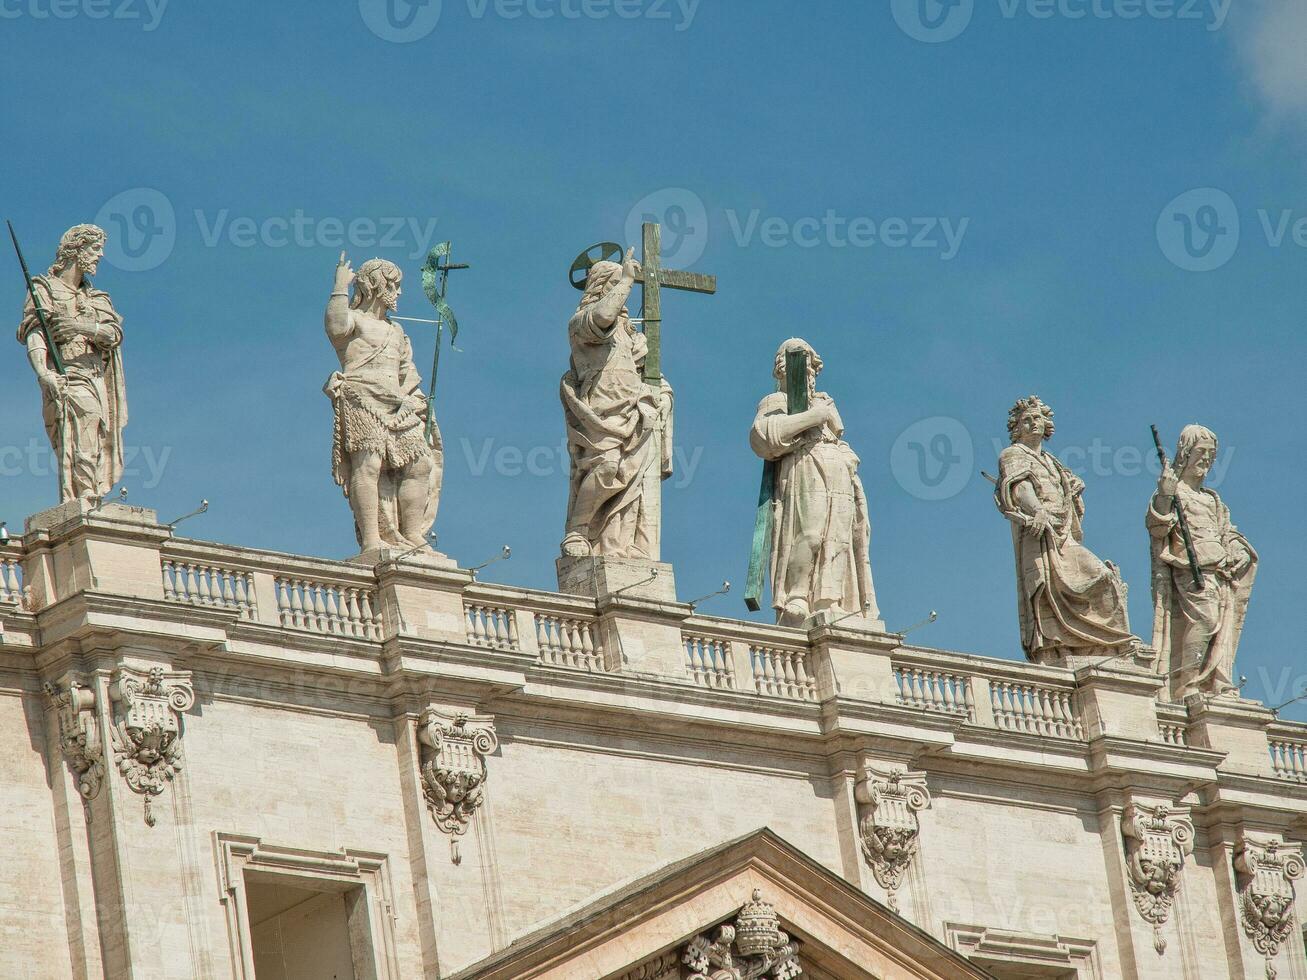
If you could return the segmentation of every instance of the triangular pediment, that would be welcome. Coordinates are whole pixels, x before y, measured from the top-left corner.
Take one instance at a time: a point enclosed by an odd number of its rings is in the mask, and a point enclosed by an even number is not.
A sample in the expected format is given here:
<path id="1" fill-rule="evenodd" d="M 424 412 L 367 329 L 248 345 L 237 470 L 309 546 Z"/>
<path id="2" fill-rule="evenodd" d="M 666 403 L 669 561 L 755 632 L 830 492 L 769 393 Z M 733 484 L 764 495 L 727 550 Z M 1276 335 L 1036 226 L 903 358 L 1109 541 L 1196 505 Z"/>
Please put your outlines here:
<path id="1" fill-rule="evenodd" d="M 990 975 L 769 831 L 764 829 L 663 868 L 626 885 L 522 937 L 497 954 L 454 975 L 453 980 L 679 980 L 696 975 L 683 960 L 687 947 L 700 937 L 699 948 L 722 941 L 721 926 L 739 927 L 741 911 L 774 913 L 774 922 L 796 948 L 801 980 L 990 980 Z M 721 967 L 716 958 L 731 953 L 728 931 L 726 947 L 718 945 L 708 977 Z M 737 932 L 736 946 L 749 927 Z M 784 956 L 784 948 L 777 945 L 774 955 Z M 762 904 L 750 906 L 756 892 Z"/>

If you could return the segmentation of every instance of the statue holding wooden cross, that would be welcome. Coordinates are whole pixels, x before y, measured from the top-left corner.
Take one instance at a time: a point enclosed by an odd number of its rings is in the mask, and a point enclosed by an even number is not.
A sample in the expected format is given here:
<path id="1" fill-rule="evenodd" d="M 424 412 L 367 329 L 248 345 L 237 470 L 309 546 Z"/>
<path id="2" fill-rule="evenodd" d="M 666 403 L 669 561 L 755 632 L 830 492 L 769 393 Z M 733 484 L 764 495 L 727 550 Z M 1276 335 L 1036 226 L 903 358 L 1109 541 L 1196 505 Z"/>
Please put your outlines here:
<path id="1" fill-rule="evenodd" d="M 661 269 L 660 226 L 645 224 L 643 264 L 635 259 L 635 251 L 608 242 L 591 248 L 574 262 L 570 281 L 584 294 L 568 328 L 572 364 L 559 385 L 567 429 L 570 464 L 569 502 L 565 536 L 561 548 L 564 558 L 594 557 L 659 561 L 661 548 L 661 482 L 672 474 L 673 391 L 661 372 L 661 291 L 662 287 L 712 294 L 716 289 L 715 277 Z M 630 318 L 626 300 L 637 282 L 643 286 L 642 317 L 637 321 Z"/>

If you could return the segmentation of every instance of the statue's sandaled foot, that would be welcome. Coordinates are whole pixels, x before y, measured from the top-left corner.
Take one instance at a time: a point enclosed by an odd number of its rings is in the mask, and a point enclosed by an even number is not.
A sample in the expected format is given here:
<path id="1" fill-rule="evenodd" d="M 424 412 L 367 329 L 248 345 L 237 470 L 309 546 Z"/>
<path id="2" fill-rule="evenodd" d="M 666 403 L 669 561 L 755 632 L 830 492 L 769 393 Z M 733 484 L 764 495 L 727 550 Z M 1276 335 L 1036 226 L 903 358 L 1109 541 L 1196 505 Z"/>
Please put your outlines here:
<path id="1" fill-rule="evenodd" d="M 564 539 L 561 545 L 561 549 L 563 557 L 589 557 L 593 553 L 590 543 L 581 535 L 574 533 L 570 533 Z"/>

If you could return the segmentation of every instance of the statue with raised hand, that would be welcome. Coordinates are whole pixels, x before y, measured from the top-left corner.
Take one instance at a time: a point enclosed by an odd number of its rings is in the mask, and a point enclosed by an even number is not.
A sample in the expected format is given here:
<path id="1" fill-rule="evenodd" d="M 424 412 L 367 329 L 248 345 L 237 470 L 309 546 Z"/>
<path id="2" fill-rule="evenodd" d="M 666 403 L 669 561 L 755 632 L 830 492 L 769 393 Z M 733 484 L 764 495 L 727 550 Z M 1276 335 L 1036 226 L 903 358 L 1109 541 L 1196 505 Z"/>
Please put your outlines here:
<path id="1" fill-rule="evenodd" d="M 325 316 L 326 332 L 338 356 L 342 369 L 332 374 L 323 390 L 333 403 L 335 422 L 333 440 L 333 478 L 343 489 L 354 514 L 357 538 L 364 555 L 389 547 L 406 549 L 423 547 L 435 520 L 443 472 L 443 451 L 438 427 L 427 424 L 427 405 L 408 336 L 390 316 L 397 308 L 403 274 L 395 264 L 379 258 L 366 261 L 356 273 L 342 252 Z"/>

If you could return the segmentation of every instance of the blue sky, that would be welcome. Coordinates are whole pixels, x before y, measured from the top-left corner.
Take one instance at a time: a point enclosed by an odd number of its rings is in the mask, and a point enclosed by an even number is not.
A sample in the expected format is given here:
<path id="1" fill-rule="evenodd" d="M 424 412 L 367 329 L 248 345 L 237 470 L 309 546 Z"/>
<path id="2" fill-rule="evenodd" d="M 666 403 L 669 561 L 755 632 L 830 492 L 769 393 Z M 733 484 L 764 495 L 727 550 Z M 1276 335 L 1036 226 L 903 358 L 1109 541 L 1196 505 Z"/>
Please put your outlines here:
<path id="1" fill-rule="evenodd" d="M 463 354 L 444 353 L 437 399 L 448 456 L 439 544 L 467 566 L 514 547 L 490 578 L 549 589 L 567 500 L 557 383 L 567 364 L 566 322 L 578 298 L 566 281 L 571 258 L 593 241 L 625 239 L 646 212 L 664 221 L 669 263 L 718 275 L 718 296 L 666 296 L 664 367 L 678 394 L 679 474 L 665 490 L 665 558 L 674 562 L 683 599 L 738 583 L 704 611 L 744 616 L 741 598 L 760 469 L 745 436 L 779 341 L 800 334 L 820 350 L 871 500 L 873 568 L 885 620 L 898 629 L 939 610 L 941 620 L 913 638 L 947 648 L 1019 658 L 1010 537 L 978 470 L 993 467 L 1011 402 L 1037 392 L 1057 410 L 1055 449 L 1087 480 L 1086 544 L 1124 568 L 1136 633 L 1151 630 L 1144 506 L 1155 481 L 1148 423 L 1158 423 L 1170 449 L 1182 424 L 1201 420 L 1223 437 L 1219 488 L 1263 559 L 1240 662 L 1251 695 L 1275 704 L 1307 683 L 1297 618 L 1302 606 L 1303 290 L 1307 237 L 1305 6 L 1269 0 L 892 0 L 888 3 L 757 0 L 446 0 L 412 8 L 401 0 L 295 0 L 201 4 L 138 0 L 0 0 L 6 203 L 34 267 L 44 270 L 65 227 L 99 217 L 113 238 L 98 279 L 125 316 L 131 498 L 170 519 L 212 499 L 188 534 L 250 546 L 343 558 L 355 545 L 348 506 L 329 477 L 331 410 L 320 388 L 336 362 L 321 323 L 337 252 L 394 259 L 407 273 L 401 314 L 430 316 L 416 277 L 425 247 L 447 237 L 472 265 L 451 287 Z M 0 515 L 12 526 L 54 502 L 35 383 L 16 343 L 0 364 Z M 0 287 L 16 324 L 23 292 L 14 261 Z M 415 325 L 419 365 L 428 374 L 433 338 Z"/>

